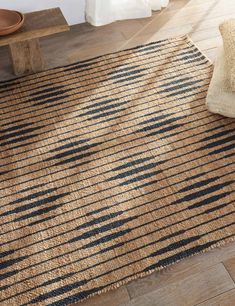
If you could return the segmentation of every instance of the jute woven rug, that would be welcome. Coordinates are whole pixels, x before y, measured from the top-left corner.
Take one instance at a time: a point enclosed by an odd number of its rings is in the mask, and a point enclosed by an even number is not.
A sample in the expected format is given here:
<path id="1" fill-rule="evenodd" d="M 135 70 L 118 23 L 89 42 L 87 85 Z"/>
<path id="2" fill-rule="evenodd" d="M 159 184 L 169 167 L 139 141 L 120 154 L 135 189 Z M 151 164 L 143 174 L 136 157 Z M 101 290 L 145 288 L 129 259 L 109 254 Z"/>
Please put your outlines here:
<path id="1" fill-rule="evenodd" d="M 68 305 L 98 293 L 113 289 L 131 280 L 162 268 L 183 258 L 206 250 L 232 240 L 235 233 L 234 204 L 235 138 L 235 120 L 211 114 L 205 108 L 205 99 L 212 72 L 212 65 L 186 36 L 157 42 L 14 80 L 0 83 L 1 134 L 0 139 L 1 163 L 0 167 L 1 229 L 0 237 L 1 253 L 1 305 Z"/>

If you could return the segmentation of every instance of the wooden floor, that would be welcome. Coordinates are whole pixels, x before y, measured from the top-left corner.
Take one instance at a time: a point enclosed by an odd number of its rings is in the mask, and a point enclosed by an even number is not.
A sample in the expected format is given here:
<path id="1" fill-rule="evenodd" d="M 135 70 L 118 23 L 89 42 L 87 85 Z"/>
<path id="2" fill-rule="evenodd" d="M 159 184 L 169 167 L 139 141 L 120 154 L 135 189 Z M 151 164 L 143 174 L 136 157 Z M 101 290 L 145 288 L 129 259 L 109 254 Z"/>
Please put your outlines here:
<path id="1" fill-rule="evenodd" d="M 118 22 L 103 27 L 95 28 L 87 24 L 78 25 L 71 28 L 70 32 L 53 36 L 42 40 L 42 46 L 48 68 L 66 64 L 80 60 L 150 42 L 165 38 L 188 34 L 213 62 L 215 58 L 217 47 L 222 43 L 218 29 L 219 23 L 228 18 L 235 17 L 235 0 L 171 0 L 167 9 L 153 14 L 152 18 Z M 83 306 L 192 306 L 196 305 L 205 306 L 235 306 L 235 243 L 231 244 L 185 260 L 159 272 L 154 273 L 147 277 L 132 282 L 118 289 L 90 299 L 78 305 Z M 13 75 L 7 48 L 3 47 L 0 51 L 0 79 L 10 79 Z"/>

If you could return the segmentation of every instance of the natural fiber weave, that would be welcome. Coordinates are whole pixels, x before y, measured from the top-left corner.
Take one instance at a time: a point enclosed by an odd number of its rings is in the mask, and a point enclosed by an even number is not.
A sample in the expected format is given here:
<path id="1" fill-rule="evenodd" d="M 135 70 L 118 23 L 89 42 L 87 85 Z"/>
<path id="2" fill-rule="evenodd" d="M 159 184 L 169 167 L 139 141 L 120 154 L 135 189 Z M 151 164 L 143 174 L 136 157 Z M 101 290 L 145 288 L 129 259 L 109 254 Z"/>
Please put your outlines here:
<path id="1" fill-rule="evenodd" d="M 235 93 L 230 90 L 227 90 L 227 74 L 226 65 L 223 46 L 218 51 L 218 55 L 215 62 L 213 75 L 208 91 L 206 99 L 206 103 L 208 110 L 214 113 L 233 118 L 235 118 Z"/>
<path id="2" fill-rule="evenodd" d="M 0 138 L 1 164 L 1 210 L 0 214 L 1 228 L 1 305 L 21 306 L 26 305 L 67 305 L 113 288 L 184 258 L 232 240 L 235 233 L 234 211 L 235 129 L 234 120 L 209 113 L 205 106 L 205 99 L 212 72 L 211 64 L 186 36 L 157 42 L 29 76 L 0 83 L 1 134 Z"/>
<path id="3" fill-rule="evenodd" d="M 226 89 L 228 90 L 235 91 L 235 19 L 229 19 L 221 24 L 219 27 L 223 40 L 224 47 L 224 51 L 226 67 L 225 72 L 226 70 L 226 80 L 225 84 L 227 84 Z"/>

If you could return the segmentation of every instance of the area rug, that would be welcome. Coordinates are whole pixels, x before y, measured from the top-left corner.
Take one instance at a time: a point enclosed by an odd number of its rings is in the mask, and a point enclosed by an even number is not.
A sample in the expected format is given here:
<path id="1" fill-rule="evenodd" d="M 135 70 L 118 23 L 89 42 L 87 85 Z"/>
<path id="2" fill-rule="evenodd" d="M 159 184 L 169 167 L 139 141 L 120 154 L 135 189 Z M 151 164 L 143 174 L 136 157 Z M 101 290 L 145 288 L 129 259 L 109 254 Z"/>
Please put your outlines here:
<path id="1" fill-rule="evenodd" d="M 1 134 L 0 139 L 1 162 L 0 166 L 1 230 L 0 235 L 1 255 L 1 305 L 21 306 L 26 305 L 68 305 L 117 287 L 187 257 L 233 240 L 235 232 L 234 205 L 235 137 L 235 120 L 209 113 L 205 106 L 205 99 L 213 68 L 209 61 L 186 36 L 156 42 L 36 74 L 0 83 Z"/>

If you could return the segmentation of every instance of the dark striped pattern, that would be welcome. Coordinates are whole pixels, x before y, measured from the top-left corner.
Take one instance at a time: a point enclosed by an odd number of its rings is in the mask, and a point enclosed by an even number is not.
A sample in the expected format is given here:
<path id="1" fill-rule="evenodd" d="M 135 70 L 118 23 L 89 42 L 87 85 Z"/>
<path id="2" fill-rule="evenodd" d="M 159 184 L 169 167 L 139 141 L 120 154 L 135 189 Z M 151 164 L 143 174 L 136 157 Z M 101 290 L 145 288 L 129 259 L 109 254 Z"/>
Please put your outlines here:
<path id="1" fill-rule="evenodd" d="M 0 182 L 1 209 L 0 214 L 0 304 L 13 306 L 34 305 L 62 306 L 71 304 L 95 294 L 115 288 L 121 284 L 194 254 L 232 240 L 235 232 L 235 187 L 235 133 L 235 124 L 233 120 L 208 113 L 204 105 L 212 70 L 211 64 L 186 36 L 157 42 L 29 76 L 0 83 Z"/>

